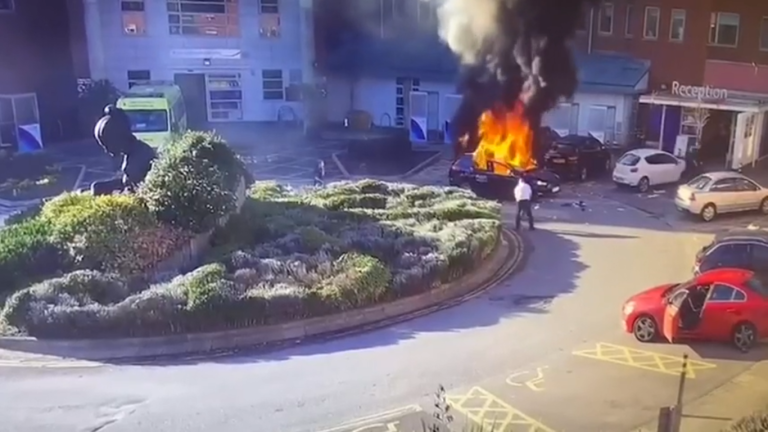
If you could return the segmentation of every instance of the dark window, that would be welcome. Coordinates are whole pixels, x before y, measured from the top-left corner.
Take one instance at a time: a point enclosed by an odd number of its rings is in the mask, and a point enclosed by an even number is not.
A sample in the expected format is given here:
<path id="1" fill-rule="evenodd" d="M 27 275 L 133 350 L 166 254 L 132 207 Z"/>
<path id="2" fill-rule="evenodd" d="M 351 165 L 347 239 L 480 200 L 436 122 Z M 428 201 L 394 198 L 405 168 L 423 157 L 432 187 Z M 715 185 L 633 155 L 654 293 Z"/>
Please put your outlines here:
<path id="1" fill-rule="evenodd" d="M 670 164 L 675 165 L 679 162 L 678 161 L 675 157 L 672 156 L 667 154 L 660 153 L 656 155 L 661 163 L 664 164 Z"/>
<path id="2" fill-rule="evenodd" d="M 180 8 L 181 12 L 186 13 L 216 14 L 226 14 L 226 8 L 224 4 L 200 3 L 180 3 Z"/>
<path id="3" fill-rule="evenodd" d="M 242 100 L 242 92 L 238 90 L 216 90 L 209 92 L 209 97 L 211 101 L 220 100 L 228 101 L 231 100 Z"/>
<path id="4" fill-rule="evenodd" d="M 746 179 L 735 179 L 734 182 L 739 191 L 752 192 L 759 190 L 758 186 L 752 182 Z"/>
<path id="5" fill-rule="evenodd" d="M 724 179 L 716 181 L 710 188 L 710 192 L 733 192 L 738 190 L 736 183 L 736 179 L 729 178 L 731 179 Z"/>
<path id="6" fill-rule="evenodd" d="M 123 0 L 125 1 L 121 1 L 121 10 L 127 12 L 142 12 L 145 10 L 144 5 L 144 0 L 134 1 L 129 1 Z M 0 1 L 0 9 L 2 9 L 2 5 L 3 1 Z"/>
<path id="7" fill-rule="evenodd" d="M 739 290 L 735 290 L 734 295 L 732 300 L 735 301 L 746 301 L 746 295 L 743 291 Z"/>
<path id="8" fill-rule="evenodd" d="M 746 243 L 733 243 L 729 244 L 724 244 L 716 246 L 705 256 L 700 268 L 702 272 L 714 269 L 726 267 L 747 268 L 751 268 L 751 245 Z"/>
<path id="9" fill-rule="evenodd" d="M 640 159 L 640 157 L 635 154 L 631 153 L 628 153 L 624 155 L 619 159 L 618 164 L 626 166 L 635 166 L 639 163 Z"/>
<path id="10" fill-rule="evenodd" d="M 727 285 L 721 284 L 715 284 L 712 288 L 709 296 L 708 301 L 713 302 L 728 302 L 732 300 L 736 291 L 731 287 Z"/>
<path id="11" fill-rule="evenodd" d="M 656 153 L 658 154 L 656 154 L 650 155 L 645 157 L 646 164 L 647 163 L 651 165 L 662 165 L 668 163 L 668 160 L 664 157 L 665 155 Z"/>
<path id="12" fill-rule="evenodd" d="M 272 79 L 277 80 L 282 80 L 283 73 L 282 70 L 276 69 L 278 70 L 263 70 L 262 73 L 262 79 L 268 80 Z"/>
<path id="13" fill-rule="evenodd" d="M 699 175 L 693 179 L 688 182 L 687 185 L 695 189 L 700 190 L 705 190 L 712 180 L 711 178 L 705 175 Z"/>
<path id="14" fill-rule="evenodd" d="M 751 247 L 752 251 L 752 270 L 757 271 L 764 272 L 768 272 L 768 246 L 760 245 L 754 245 Z"/>
<path id="15" fill-rule="evenodd" d="M 128 80 L 135 81 L 143 81 L 141 80 L 147 81 L 151 79 L 151 72 L 148 70 L 128 70 L 127 73 Z"/>
<path id="16" fill-rule="evenodd" d="M 260 13 L 265 14 L 279 14 L 279 0 L 260 0 Z"/>

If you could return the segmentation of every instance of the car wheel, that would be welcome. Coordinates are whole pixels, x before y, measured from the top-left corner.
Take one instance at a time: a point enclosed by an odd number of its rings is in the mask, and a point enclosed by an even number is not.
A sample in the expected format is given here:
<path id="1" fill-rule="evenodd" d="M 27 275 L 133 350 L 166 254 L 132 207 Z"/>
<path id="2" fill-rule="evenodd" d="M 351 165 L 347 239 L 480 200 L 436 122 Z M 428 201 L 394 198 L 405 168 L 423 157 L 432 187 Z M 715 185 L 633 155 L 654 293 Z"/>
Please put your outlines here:
<path id="1" fill-rule="evenodd" d="M 655 340 L 658 336 L 658 327 L 656 321 L 650 315 L 642 315 L 635 319 L 632 329 L 633 329 L 633 334 L 638 341 L 645 343 Z"/>
<path id="2" fill-rule="evenodd" d="M 642 177 L 639 181 L 637 186 L 639 191 L 642 193 L 646 193 L 650 188 L 650 181 L 648 177 Z"/>
<path id="3" fill-rule="evenodd" d="M 700 216 L 703 221 L 708 222 L 712 221 L 717 215 L 717 211 L 716 206 L 712 203 L 708 203 L 701 209 Z"/>
<path id="4" fill-rule="evenodd" d="M 742 322 L 735 326 L 732 333 L 732 342 L 736 348 L 743 352 L 748 352 L 755 344 L 757 340 L 757 331 L 755 326 L 749 322 Z"/>
<path id="5" fill-rule="evenodd" d="M 581 167 L 579 171 L 579 175 L 578 177 L 581 182 L 582 180 L 582 182 L 587 180 L 589 175 L 588 169 L 585 167 Z"/>
<path id="6" fill-rule="evenodd" d="M 761 202 L 760 205 L 760 209 L 759 207 L 760 212 L 764 214 L 768 214 L 768 198 L 764 198 Z"/>

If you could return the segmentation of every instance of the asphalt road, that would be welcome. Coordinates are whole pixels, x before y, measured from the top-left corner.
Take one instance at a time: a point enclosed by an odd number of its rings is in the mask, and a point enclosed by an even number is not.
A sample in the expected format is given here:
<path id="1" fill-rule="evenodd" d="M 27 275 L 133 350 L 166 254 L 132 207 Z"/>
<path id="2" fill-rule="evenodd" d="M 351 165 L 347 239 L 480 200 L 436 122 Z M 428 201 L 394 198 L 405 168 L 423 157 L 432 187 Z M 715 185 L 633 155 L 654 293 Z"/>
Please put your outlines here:
<path id="1" fill-rule="evenodd" d="M 239 432 L 416 432 L 431 417 L 434 390 L 442 383 L 460 422 L 470 419 L 495 421 L 498 431 L 628 431 L 651 420 L 660 406 L 674 403 L 682 352 L 690 353 L 692 361 L 685 399 L 697 399 L 747 368 L 761 352 L 745 355 L 725 347 L 693 347 L 658 344 L 642 345 L 620 330 L 620 306 L 630 294 L 654 285 L 688 278 L 693 253 L 708 239 L 708 235 L 673 231 L 661 221 L 615 203 L 594 198 L 583 212 L 562 202 L 544 204 L 536 212 L 542 220 L 537 231 L 526 234 L 535 249 L 522 272 L 482 296 L 460 306 L 385 329 L 316 344 L 298 346 L 273 352 L 152 365 L 37 368 L 0 367 L 0 430 L 18 432 L 68 431 Z"/>

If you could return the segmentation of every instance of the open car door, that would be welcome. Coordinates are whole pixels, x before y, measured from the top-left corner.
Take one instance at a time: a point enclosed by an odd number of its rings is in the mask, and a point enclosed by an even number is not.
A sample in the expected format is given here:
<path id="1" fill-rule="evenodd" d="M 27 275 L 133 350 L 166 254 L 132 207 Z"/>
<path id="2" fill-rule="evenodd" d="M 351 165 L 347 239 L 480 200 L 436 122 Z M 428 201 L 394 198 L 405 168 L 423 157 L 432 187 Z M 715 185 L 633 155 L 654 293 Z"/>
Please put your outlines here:
<path id="1" fill-rule="evenodd" d="M 689 294 L 689 290 L 682 290 L 670 297 L 665 309 L 662 327 L 662 332 L 665 338 L 671 343 L 678 339 L 680 328 L 680 308 L 683 303 Z"/>

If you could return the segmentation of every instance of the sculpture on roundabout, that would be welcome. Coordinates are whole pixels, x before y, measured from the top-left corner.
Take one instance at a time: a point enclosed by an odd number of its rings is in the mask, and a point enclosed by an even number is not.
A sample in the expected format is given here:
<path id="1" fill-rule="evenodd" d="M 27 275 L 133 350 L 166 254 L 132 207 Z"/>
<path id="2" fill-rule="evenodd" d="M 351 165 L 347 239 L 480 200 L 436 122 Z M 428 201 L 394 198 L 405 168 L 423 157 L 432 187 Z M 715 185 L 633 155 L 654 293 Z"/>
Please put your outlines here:
<path id="1" fill-rule="evenodd" d="M 107 154 L 114 158 L 120 157 L 122 161 L 120 171 L 121 177 L 92 183 L 90 191 L 94 195 L 106 195 L 124 192 L 134 192 L 140 183 L 144 181 L 157 155 L 154 149 L 146 143 L 135 137 L 132 131 L 131 122 L 125 111 L 113 105 L 108 105 L 104 110 L 104 115 L 99 119 L 94 128 L 94 137 Z"/>

